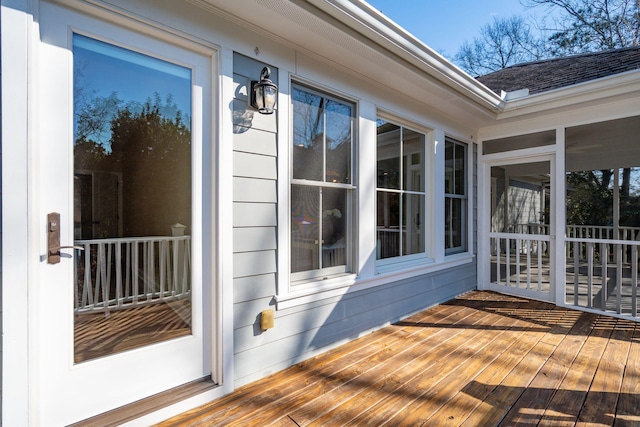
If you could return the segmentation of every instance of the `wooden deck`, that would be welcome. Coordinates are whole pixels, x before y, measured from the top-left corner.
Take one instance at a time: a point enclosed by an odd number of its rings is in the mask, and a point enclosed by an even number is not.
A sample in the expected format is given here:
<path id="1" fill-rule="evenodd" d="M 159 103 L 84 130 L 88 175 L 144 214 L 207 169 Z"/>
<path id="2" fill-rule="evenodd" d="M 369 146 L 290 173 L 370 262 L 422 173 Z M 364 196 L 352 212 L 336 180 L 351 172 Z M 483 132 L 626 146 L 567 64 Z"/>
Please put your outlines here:
<path id="1" fill-rule="evenodd" d="M 398 426 L 504 426 L 521 425 L 558 426 L 591 425 L 640 426 L 640 323 L 560 308 L 550 304 L 485 292 L 474 292 L 437 306 L 240 389 L 225 397 L 164 422 L 160 426 L 341 426 L 345 425 Z"/>

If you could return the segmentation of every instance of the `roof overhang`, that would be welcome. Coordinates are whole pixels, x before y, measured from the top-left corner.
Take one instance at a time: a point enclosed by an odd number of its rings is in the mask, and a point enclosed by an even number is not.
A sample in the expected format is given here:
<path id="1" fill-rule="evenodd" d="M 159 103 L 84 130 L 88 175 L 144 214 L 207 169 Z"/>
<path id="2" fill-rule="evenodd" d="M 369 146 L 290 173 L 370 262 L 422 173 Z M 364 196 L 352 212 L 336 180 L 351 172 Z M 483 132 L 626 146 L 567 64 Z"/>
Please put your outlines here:
<path id="1" fill-rule="evenodd" d="M 500 120 L 513 118 L 540 113 L 548 113 L 577 105 L 583 107 L 594 103 L 598 103 L 618 97 L 640 97 L 640 70 L 634 70 L 574 85 L 516 99 L 506 102 L 497 117 Z"/>
<path id="2" fill-rule="evenodd" d="M 344 0 L 244 0 L 240 2 L 233 0 L 187 0 L 215 11 L 218 14 L 259 34 L 311 57 L 318 59 L 336 69 L 383 88 L 389 92 L 407 97 L 437 113 L 470 127 L 478 128 L 495 125 L 497 121 L 512 119 L 517 120 L 527 116 L 599 102 L 615 96 L 636 96 L 640 89 L 640 70 L 628 72 L 538 94 L 512 98 L 500 96 L 426 45 L 364 1 Z"/>
<path id="3" fill-rule="evenodd" d="M 246 0 L 240 2 L 233 0 L 188 0 L 204 7 L 215 9 L 216 13 L 257 33 L 304 54 L 319 59 L 337 69 L 410 98 L 452 119 L 474 128 L 493 122 L 505 103 L 498 95 L 440 55 L 365 2 L 342 0 Z"/>

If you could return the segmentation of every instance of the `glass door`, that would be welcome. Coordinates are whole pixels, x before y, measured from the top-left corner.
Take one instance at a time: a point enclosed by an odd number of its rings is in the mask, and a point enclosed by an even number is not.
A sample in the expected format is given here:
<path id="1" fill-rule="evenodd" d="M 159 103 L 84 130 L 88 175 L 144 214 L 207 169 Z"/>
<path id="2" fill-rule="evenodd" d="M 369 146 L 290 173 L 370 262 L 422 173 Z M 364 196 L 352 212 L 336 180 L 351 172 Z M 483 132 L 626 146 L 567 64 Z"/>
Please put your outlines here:
<path id="1" fill-rule="evenodd" d="M 551 300 L 553 286 L 554 244 L 553 233 L 553 210 L 551 159 L 521 159 L 493 162 L 490 167 L 490 199 L 490 283 L 493 290 L 545 300 Z"/>
<path id="2" fill-rule="evenodd" d="M 45 425 L 66 425 L 205 376 L 211 373 L 210 343 L 202 295 L 209 289 L 202 275 L 203 239 L 202 153 L 204 137 L 210 134 L 202 119 L 208 112 L 210 57 L 86 17 L 74 16 L 74 32 L 68 29 L 71 13 L 58 11 L 56 6 L 44 4 L 42 31 L 42 62 L 47 64 L 40 77 L 43 83 L 41 112 L 43 139 L 39 146 L 40 181 L 38 191 L 43 218 L 47 218 L 47 257 L 40 265 L 39 333 L 42 358 L 41 417 Z M 51 236 L 57 234 L 60 247 L 52 246 Z"/>

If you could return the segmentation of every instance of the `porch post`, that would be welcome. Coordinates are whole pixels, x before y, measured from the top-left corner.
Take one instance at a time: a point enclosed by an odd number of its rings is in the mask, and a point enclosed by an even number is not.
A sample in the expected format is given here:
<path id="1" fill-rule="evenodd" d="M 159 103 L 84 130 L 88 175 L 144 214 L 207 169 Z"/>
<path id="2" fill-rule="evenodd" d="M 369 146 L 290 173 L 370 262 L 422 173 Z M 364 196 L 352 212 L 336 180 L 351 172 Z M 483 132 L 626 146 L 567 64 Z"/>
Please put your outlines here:
<path id="1" fill-rule="evenodd" d="M 552 176 L 551 187 L 553 192 L 552 196 L 555 207 L 552 207 L 550 230 L 552 237 L 552 246 L 554 250 L 552 262 L 552 268 L 555 273 L 554 278 L 554 287 L 551 296 L 555 301 L 556 306 L 565 306 L 566 268 L 565 250 L 566 226 L 566 213 L 565 204 L 566 200 L 565 171 L 565 127 L 558 127 L 556 130 L 556 150 L 555 161 L 551 164 L 552 172 Z"/>
<path id="2" fill-rule="evenodd" d="M 620 212 L 620 192 L 619 183 L 620 179 L 619 172 L 619 168 L 614 168 L 614 177 L 613 200 L 613 234 L 611 238 L 616 240 L 621 239 L 619 232 Z"/>
<path id="3" fill-rule="evenodd" d="M 490 244 L 489 240 L 490 224 L 490 207 L 491 181 L 490 172 L 483 158 L 482 149 L 482 140 L 478 140 L 478 156 L 477 160 L 478 166 L 477 180 L 478 178 L 477 189 L 478 194 L 477 199 L 478 206 L 477 211 L 477 285 L 479 290 L 487 290 L 490 280 L 490 271 L 488 267 L 490 256 Z"/>

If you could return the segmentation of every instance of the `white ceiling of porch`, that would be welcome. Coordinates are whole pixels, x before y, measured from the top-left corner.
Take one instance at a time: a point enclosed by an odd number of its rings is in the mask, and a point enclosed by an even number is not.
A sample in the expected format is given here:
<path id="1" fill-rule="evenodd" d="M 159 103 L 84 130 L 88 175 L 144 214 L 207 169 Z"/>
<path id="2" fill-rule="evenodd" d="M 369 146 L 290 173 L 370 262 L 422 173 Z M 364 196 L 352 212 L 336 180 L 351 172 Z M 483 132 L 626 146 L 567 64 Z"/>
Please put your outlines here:
<path id="1" fill-rule="evenodd" d="M 565 140 L 566 146 L 566 171 L 576 171 L 636 167 L 640 166 L 640 116 L 627 118 L 567 128 Z"/>
<path id="2" fill-rule="evenodd" d="M 566 152 L 566 171 L 580 171 L 635 167 L 640 167 L 640 115 L 614 120 L 594 123 L 566 128 L 565 140 Z M 499 153 L 522 149 L 552 145 L 555 143 L 555 130 L 485 141 L 483 145 L 483 154 Z"/>

